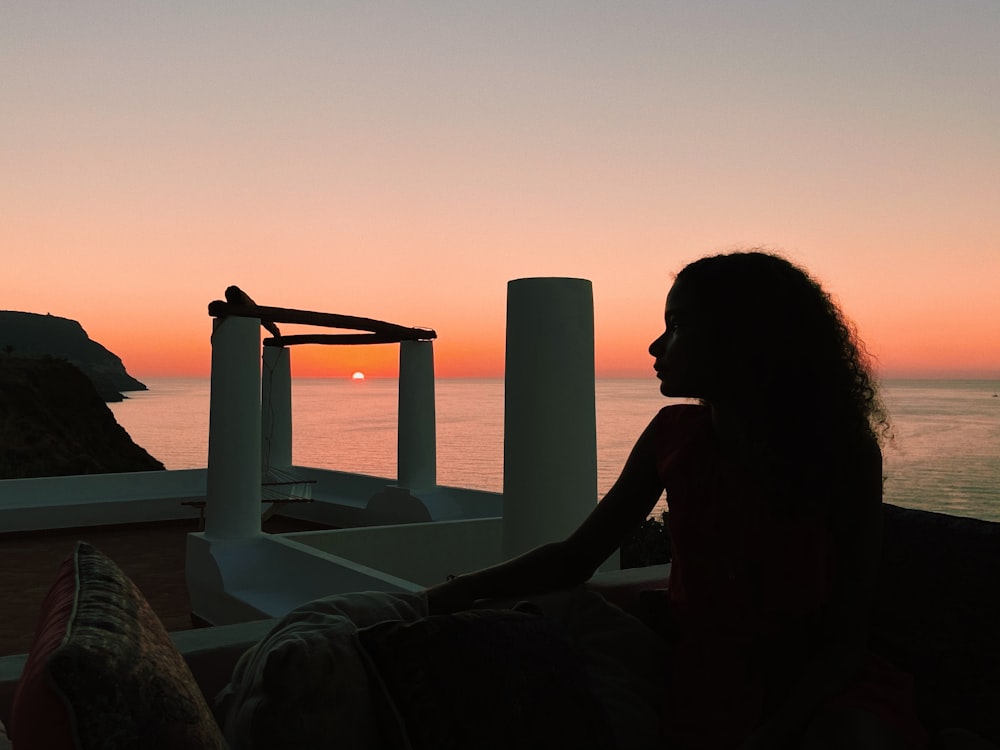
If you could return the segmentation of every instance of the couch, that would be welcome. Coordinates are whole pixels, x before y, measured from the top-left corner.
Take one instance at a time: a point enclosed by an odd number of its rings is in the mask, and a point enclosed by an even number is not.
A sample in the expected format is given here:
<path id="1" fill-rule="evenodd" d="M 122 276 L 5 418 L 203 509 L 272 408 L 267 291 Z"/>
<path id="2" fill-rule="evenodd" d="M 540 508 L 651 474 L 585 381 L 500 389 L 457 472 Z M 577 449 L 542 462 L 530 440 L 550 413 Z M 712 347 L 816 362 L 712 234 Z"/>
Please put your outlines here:
<path id="1" fill-rule="evenodd" d="M 629 700 L 646 692 L 647 705 L 655 704 L 653 679 L 660 656 L 637 619 L 612 613 L 604 598 L 643 618 L 642 591 L 665 586 L 668 565 L 598 576 L 588 585 L 605 597 L 575 596 L 556 606 L 557 617 L 539 618 L 520 608 L 445 620 L 425 617 L 413 599 L 388 604 L 410 609 L 394 623 L 379 626 L 350 611 L 352 595 L 331 598 L 291 614 L 291 628 L 270 620 L 167 634 L 139 593 L 109 559 L 82 543 L 63 569 L 47 600 L 39 632 L 31 654 L 0 658 L 0 720 L 9 723 L 16 687 L 23 682 L 18 710 L 34 715 L 40 743 L 16 747 L 133 748 L 138 736 L 157 735 L 156 747 L 226 747 L 224 731 L 234 732 L 233 718 L 215 697 L 226 690 L 250 690 L 241 705 L 263 704 L 276 716 L 293 716 L 291 730 L 325 711 L 314 689 L 293 694 L 266 695 L 266 680 L 279 670 L 306 676 L 317 633 L 337 631 L 338 643 L 361 644 L 356 670 L 367 671 L 372 704 L 363 708 L 377 713 L 383 748 L 456 747 L 494 747 L 512 728 L 509 713 L 495 710 L 503 696 L 533 688 L 537 699 L 560 695 L 539 719 L 529 702 L 515 707 L 522 724 L 544 719 L 538 737 L 507 746 L 544 747 L 550 731 L 580 747 L 641 746 L 647 728 L 639 727 L 634 741 L 621 739 L 643 720 Z M 882 564 L 872 626 L 873 647 L 913 674 L 918 712 L 934 739 L 934 748 L 1000 748 L 1000 648 L 995 640 L 1000 613 L 994 586 L 1000 569 L 1000 524 L 886 505 Z M 485 640 L 519 656 L 484 667 L 492 692 L 473 689 L 464 678 L 472 652 Z M 99 658 L 88 663 L 87 653 L 61 654 L 70 613 L 91 643 Z M 290 634 L 280 646 L 282 658 L 259 658 L 262 646 L 278 629 Z M 88 581 L 94 582 L 90 614 L 74 598 Z M 594 620 L 605 623 L 603 638 L 587 642 Z M 647 673 L 635 675 L 622 668 L 622 662 L 647 664 Z M 66 703 L 89 706 L 82 718 L 68 715 Z M 252 711 L 241 731 L 253 741 L 255 719 Z M 470 708 L 494 712 L 470 722 Z M 599 717 L 624 711 L 617 725 Z M 448 695 L 448 701 L 427 701 L 431 694 Z M 467 650 L 453 648 L 464 638 Z"/>

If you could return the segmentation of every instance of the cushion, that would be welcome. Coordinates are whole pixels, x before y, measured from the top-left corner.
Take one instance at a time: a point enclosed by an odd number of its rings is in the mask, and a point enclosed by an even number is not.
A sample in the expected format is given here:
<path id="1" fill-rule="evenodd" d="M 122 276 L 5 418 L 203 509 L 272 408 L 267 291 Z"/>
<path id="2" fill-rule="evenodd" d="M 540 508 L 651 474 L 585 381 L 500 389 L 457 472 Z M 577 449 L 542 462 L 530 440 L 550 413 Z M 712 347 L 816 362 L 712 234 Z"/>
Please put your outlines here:
<path id="1" fill-rule="evenodd" d="M 135 585 L 110 559 L 86 542 L 78 542 L 73 554 L 62 564 L 56 580 L 44 601 L 35 637 L 14 698 L 9 728 L 11 740 L 19 750 L 45 749 L 112 750 L 131 748 L 221 749 L 226 747 L 210 711 L 188 667 L 159 620 Z"/>
<path id="2" fill-rule="evenodd" d="M 895 664 L 914 675 L 917 713 L 933 734 L 948 727 L 963 727 L 1000 745 L 1000 645 L 995 634 L 1000 617 L 1000 599 L 995 594 L 1000 568 L 1000 523 L 888 505 L 883 507 L 884 529 L 883 555 L 871 628 L 873 646 Z"/>
<path id="3" fill-rule="evenodd" d="M 261 641 L 246 651 L 235 667 L 231 681 L 215 700 L 225 736 L 232 747 L 248 750 L 282 747 L 326 747 L 336 737 L 338 747 L 394 749 L 407 747 L 403 728 L 358 640 L 358 627 L 386 620 L 415 620 L 426 614 L 426 598 L 423 593 L 360 592 L 321 598 L 300 606 L 283 617 Z"/>
<path id="4" fill-rule="evenodd" d="M 570 644 L 562 628 L 552 619 L 514 610 L 479 610 L 446 615 L 435 615 L 413 622 L 387 622 L 364 629 L 358 634 L 404 721 L 413 750 L 484 750 L 573 748 L 583 750 L 615 747 L 605 713 L 591 690 L 583 656 Z"/>
<path id="5" fill-rule="evenodd" d="M 603 596 L 584 587 L 533 598 L 533 602 L 545 616 L 554 619 L 563 626 L 571 643 L 583 653 L 596 697 L 605 709 L 616 737 L 617 746 L 637 750 L 664 747 L 661 727 L 669 652 L 664 639 L 640 620 L 605 600 Z"/>

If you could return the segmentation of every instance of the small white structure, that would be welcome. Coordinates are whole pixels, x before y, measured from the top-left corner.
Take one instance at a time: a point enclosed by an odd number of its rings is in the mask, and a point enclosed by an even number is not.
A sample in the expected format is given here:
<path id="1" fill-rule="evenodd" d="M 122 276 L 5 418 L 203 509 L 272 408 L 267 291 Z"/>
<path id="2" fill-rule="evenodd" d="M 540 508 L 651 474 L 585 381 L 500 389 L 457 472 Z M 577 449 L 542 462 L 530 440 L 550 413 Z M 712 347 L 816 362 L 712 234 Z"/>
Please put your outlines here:
<path id="1" fill-rule="evenodd" d="M 218 625 L 259 616 L 277 616 L 316 596 L 363 589 L 416 590 L 458 573 L 492 564 L 538 544 L 564 537 L 597 502 L 592 290 L 589 280 L 535 277 L 511 282 L 508 288 L 508 313 L 503 516 L 494 493 L 480 493 L 437 486 L 432 331 L 421 337 L 409 329 L 368 320 L 272 308 L 214 303 L 209 312 L 217 316 L 213 335 L 212 410 L 206 531 L 189 536 L 187 572 L 194 614 Z M 341 335 L 273 338 L 263 348 L 269 414 L 260 413 L 260 323 L 305 322 L 323 324 L 358 323 L 382 344 L 391 334 L 407 336 L 400 343 L 398 474 L 395 483 L 382 486 L 357 515 L 356 528 L 278 535 L 260 535 L 260 464 L 291 463 L 290 378 L 283 376 L 288 360 L 266 350 L 285 343 L 358 343 Z M 258 426 L 253 427 L 239 409 L 249 411 Z M 421 522 L 410 522 L 417 507 Z M 305 475 L 303 467 L 288 467 Z"/>
<path id="2" fill-rule="evenodd" d="M 400 341 L 397 458 L 398 485 L 412 491 L 421 491 L 436 487 L 436 416 L 434 382 L 434 366 L 432 341 Z"/>
<path id="3" fill-rule="evenodd" d="M 253 538 L 261 533 L 261 379 L 260 320 L 243 317 L 226 317 L 213 320 L 207 491 L 209 501 L 205 511 L 205 532 L 207 536 L 222 539 Z"/>
<path id="4" fill-rule="evenodd" d="M 591 281 L 580 279 L 525 278 L 508 282 L 506 339 L 503 512 L 503 558 L 508 558 L 571 533 L 593 508 L 597 500 L 597 486 L 593 295 Z"/>
<path id="5" fill-rule="evenodd" d="M 292 414 L 290 352 L 288 348 L 277 346 L 264 347 L 262 362 L 261 399 L 261 454 L 262 470 L 266 473 L 270 468 L 286 469 L 292 466 Z"/>

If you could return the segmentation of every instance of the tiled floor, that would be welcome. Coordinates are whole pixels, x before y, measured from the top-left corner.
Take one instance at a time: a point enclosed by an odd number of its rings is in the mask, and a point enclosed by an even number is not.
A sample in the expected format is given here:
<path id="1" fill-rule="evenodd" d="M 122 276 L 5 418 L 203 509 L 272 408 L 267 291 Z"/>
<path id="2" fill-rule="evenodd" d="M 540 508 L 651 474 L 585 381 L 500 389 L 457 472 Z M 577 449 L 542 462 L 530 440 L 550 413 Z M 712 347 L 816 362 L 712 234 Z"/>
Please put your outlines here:
<path id="1" fill-rule="evenodd" d="M 81 539 L 92 544 L 113 559 L 140 589 L 169 632 L 193 628 L 184 573 L 186 534 L 196 530 L 196 521 L 178 521 L 152 524 L 92 528 L 0 535 L 0 656 L 28 652 L 42 602 L 62 562 L 72 551 L 76 540 Z M 318 528 L 314 525 L 275 516 L 264 523 L 264 529 L 271 533 Z"/>

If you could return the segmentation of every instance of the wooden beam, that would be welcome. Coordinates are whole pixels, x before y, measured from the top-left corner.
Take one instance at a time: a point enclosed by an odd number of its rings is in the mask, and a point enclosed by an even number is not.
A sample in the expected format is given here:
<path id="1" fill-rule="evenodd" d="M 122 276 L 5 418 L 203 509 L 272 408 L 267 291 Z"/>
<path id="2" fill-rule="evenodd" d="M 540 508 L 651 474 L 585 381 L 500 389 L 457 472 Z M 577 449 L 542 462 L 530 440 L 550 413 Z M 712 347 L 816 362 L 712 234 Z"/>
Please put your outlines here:
<path id="1" fill-rule="evenodd" d="M 209 315 L 213 317 L 225 317 L 229 316 L 259 318 L 263 323 L 280 323 L 310 325 L 319 327 L 366 331 L 393 338 L 385 341 L 424 340 L 436 338 L 436 332 L 430 329 L 408 327 L 368 318 L 285 308 L 263 306 L 247 304 L 236 304 L 226 301 L 217 300 L 210 303 L 208 307 Z M 367 341 L 357 343 L 380 343 Z"/>
<path id="2" fill-rule="evenodd" d="M 256 306 L 255 302 L 247 293 L 237 286 L 233 285 L 225 290 L 226 301 L 230 303 L 244 305 Z M 281 337 L 280 329 L 271 321 L 266 321 L 262 320 L 261 324 L 273 337 Z"/>
<path id="3" fill-rule="evenodd" d="M 342 345 L 358 345 L 392 343 L 398 343 L 402 341 L 432 339 L 436 337 L 435 332 L 424 329 L 412 329 L 412 334 L 404 336 L 398 334 L 376 333 L 336 334 L 308 334 L 288 335 L 265 339 L 262 345 L 282 347 L 303 344 Z"/>

